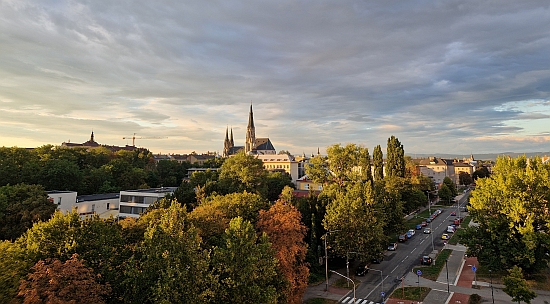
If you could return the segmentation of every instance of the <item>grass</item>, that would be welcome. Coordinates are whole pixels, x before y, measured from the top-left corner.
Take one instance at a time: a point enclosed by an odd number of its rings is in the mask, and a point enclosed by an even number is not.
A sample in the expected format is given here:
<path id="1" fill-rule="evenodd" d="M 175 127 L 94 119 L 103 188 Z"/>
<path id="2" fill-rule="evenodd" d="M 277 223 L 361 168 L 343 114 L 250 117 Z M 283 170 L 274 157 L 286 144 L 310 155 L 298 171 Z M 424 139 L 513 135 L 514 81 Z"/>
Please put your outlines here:
<path id="1" fill-rule="evenodd" d="M 424 300 L 424 299 L 430 291 L 431 289 L 427 287 L 406 287 L 402 288 L 396 288 L 390 297 L 405 300 L 417 301 L 420 302 Z"/>
<path id="2" fill-rule="evenodd" d="M 429 266 L 418 267 L 414 268 L 413 272 L 416 273 L 417 269 L 422 271 L 422 277 L 431 280 L 435 281 L 439 275 L 440 271 L 441 271 L 445 264 L 445 260 L 449 257 L 452 251 L 453 250 L 447 249 L 443 249 L 436 258 L 435 263 Z"/>
<path id="3" fill-rule="evenodd" d="M 353 289 L 353 284 L 344 278 L 340 278 L 330 285 L 332 286 L 340 288 L 351 289 L 349 290 Z M 361 282 L 355 279 L 353 280 L 356 286 Z M 349 286 L 348 287 L 348 282 L 349 282 Z"/>

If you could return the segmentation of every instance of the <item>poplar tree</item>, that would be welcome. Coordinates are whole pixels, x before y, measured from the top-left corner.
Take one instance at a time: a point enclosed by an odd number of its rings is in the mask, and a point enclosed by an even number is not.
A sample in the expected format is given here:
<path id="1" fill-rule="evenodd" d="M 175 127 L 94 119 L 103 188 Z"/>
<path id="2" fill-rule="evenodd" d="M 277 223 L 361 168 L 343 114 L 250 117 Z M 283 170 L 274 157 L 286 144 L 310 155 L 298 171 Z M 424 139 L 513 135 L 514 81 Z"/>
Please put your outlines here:
<path id="1" fill-rule="evenodd" d="M 405 165 L 404 150 L 403 146 L 396 137 L 392 135 L 388 140 L 387 147 L 386 176 L 390 176 L 405 177 Z"/>
<path id="2" fill-rule="evenodd" d="M 383 174 L 384 169 L 383 168 L 383 155 L 382 150 L 380 145 L 378 145 L 374 148 L 373 155 L 374 176 L 374 181 L 379 181 L 383 179 L 384 175 Z"/>

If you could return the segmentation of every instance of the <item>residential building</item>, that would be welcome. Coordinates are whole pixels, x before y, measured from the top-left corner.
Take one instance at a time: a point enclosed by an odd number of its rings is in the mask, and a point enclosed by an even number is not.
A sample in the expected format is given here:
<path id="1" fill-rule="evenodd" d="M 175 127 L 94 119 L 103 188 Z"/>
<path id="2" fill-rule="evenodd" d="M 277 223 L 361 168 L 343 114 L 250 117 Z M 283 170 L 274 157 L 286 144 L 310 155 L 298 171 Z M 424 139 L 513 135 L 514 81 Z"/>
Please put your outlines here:
<path id="1" fill-rule="evenodd" d="M 101 194 L 85 195 L 77 196 L 75 207 L 77 211 L 81 217 L 85 217 L 97 214 L 101 218 L 106 218 L 114 217 L 114 218 L 118 217 L 119 201 L 120 193 L 104 193 L 106 194 Z"/>
<path id="2" fill-rule="evenodd" d="M 455 160 L 453 163 L 455 180 L 454 181 L 456 185 L 460 185 L 460 172 L 464 172 L 472 176 L 472 175 L 475 170 L 475 166 L 469 163 L 466 163 Z"/>
<path id="3" fill-rule="evenodd" d="M 419 169 L 420 173 L 432 179 L 434 183 L 438 186 L 442 184 L 445 177 L 449 177 L 454 181 L 456 180 L 455 175 L 455 171 L 453 163 L 453 160 L 447 159 L 443 159 L 435 157 L 430 157 L 426 159 L 421 159 L 419 162 Z"/>
<path id="4" fill-rule="evenodd" d="M 71 191 L 47 191 L 48 199 L 53 203 L 57 205 L 57 209 L 62 212 L 65 213 L 72 210 L 74 208 L 77 198 L 77 192 Z"/>
<path id="5" fill-rule="evenodd" d="M 264 168 L 269 171 L 277 171 L 284 172 L 288 173 L 291 177 L 293 184 L 300 178 L 299 173 L 299 162 L 295 160 L 293 156 L 286 154 L 275 154 L 273 155 L 255 155 L 258 159 L 262 160 Z"/>
<path id="6" fill-rule="evenodd" d="M 173 193 L 178 187 L 163 187 L 161 188 L 157 188 L 134 190 L 120 191 L 119 212 L 119 218 L 124 218 L 129 217 L 138 218 L 150 205 L 163 198 L 167 195 Z"/>

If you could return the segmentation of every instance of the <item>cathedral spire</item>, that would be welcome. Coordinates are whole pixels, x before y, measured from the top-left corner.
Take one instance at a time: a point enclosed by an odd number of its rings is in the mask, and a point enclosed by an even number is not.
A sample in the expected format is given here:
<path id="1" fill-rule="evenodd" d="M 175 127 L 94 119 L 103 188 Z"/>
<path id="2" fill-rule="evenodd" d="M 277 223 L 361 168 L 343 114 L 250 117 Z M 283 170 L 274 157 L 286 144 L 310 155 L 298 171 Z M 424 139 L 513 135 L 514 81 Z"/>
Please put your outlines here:
<path id="1" fill-rule="evenodd" d="M 253 114 L 252 104 L 251 102 L 250 108 L 248 126 L 247 125 L 246 141 L 245 152 L 248 153 L 252 151 L 255 147 L 255 140 L 256 142 L 255 133 L 255 129 L 254 125 Z"/>
<path id="2" fill-rule="evenodd" d="M 234 147 L 234 143 L 233 134 L 232 127 L 230 133 L 231 134 L 230 137 L 230 146 L 233 147 Z"/>
<path id="3" fill-rule="evenodd" d="M 90 142 L 94 142 L 94 133 L 92 129 L 90 140 Z"/>

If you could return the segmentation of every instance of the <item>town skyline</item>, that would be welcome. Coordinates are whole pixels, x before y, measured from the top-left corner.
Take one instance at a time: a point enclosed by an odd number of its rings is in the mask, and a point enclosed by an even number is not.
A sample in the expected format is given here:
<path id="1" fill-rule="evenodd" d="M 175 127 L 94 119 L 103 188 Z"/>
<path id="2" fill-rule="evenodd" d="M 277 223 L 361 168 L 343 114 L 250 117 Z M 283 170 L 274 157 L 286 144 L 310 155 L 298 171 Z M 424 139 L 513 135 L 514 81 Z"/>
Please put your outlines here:
<path id="1" fill-rule="evenodd" d="M 325 1 L 311 3 L 287 1 L 248 3 L 237 1 L 214 3 L 199 1 L 180 3 L 162 2 L 110 3 L 3 1 L 0 15 L 0 146 L 34 147 L 65 142 L 83 143 L 93 130 L 99 143 L 118 146 L 131 145 L 134 132 L 137 146 L 146 148 L 155 153 L 223 152 L 226 128 L 232 128 L 236 144 L 245 143 L 249 105 L 253 103 L 257 135 L 270 138 L 276 151 L 285 150 L 298 154 L 325 153 L 325 148 L 333 144 L 354 143 L 372 149 L 377 145 L 384 147 L 392 134 L 401 140 L 407 154 L 455 154 L 462 155 L 514 152 L 521 153 L 550 151 L 550 59 L 547 55 L 550 50 L 550 10 L 546 1 L 500 2 L 454 1 L 443 3 L 436 1 L 341 3 Z"/>

